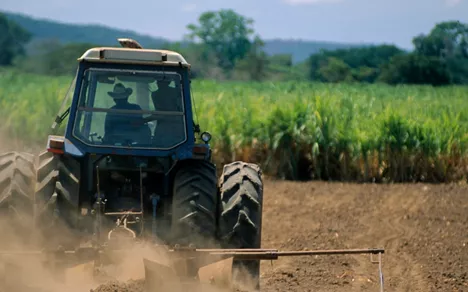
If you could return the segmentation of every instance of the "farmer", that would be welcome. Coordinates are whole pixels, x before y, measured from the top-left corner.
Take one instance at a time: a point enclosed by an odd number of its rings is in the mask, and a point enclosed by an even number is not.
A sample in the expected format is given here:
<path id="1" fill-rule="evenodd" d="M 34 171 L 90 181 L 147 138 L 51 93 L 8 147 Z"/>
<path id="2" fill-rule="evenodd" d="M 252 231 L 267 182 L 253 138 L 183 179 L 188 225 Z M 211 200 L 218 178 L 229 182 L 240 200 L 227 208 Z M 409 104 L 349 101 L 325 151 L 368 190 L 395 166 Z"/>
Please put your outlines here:
<path id="1" fill-rule="evenodd" d="M 114 144 L 118 142 L 126 145 L 127 147 L 129 143 L 134 142 L 149 144 L 151 139 L 151 133 L 148 126 L 143 122 L 143 118 L 141 114 L 131 113 L 122 113 L 110 112 L 106 115 L 105 126 L 105 133 L 104 142 Z M 119 83 L 114 86 L 113 91 L 108 92 L 108 95 L 113 98 L 115 105 L 110 108 L 112 110 L 132 110 L 141 111 L 142 109 L 139 105 L 128 102 L 128 98 L 133 92 L 132 88 L 127 88 L 121 83 Z"/>

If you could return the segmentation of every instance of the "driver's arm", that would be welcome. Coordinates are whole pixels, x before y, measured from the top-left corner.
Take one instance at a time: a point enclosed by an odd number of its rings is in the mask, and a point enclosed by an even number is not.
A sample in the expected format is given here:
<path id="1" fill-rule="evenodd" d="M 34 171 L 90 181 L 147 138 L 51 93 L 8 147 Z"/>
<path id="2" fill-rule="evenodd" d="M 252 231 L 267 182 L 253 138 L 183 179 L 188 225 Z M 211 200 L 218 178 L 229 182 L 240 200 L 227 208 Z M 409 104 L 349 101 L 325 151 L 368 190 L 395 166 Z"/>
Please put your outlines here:
<path id="1" fill-rule="evenodd" d="M 111 112 L 106 114 L 104 129 L 103 141 L 106 141 L 111 135 L 114 130 L 112 126 L 112 124 L 114 117 Z M 109 109 L 113 109 L 115 108 L 114 106 Z"/>

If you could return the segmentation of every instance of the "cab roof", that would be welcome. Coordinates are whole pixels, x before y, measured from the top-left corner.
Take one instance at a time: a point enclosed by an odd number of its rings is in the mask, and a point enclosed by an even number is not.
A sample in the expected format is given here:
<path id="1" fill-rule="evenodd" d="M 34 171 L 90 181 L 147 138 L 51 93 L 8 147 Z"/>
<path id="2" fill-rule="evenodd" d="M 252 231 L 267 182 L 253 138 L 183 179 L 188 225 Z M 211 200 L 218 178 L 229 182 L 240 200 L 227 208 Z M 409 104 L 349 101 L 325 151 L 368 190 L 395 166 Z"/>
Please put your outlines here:
<path id="1" fill-rule="evenodd" d="M 164 65 L 171 66 L 181 66 L 189 68 L 190 64 L 185 59 L 182 55 L 176 52 L 168 50 L 144 49 L 136 41 L 129 39 L 117 39 L 124 48 L 114 47 L 97 47 L 88 49 L 78 60 L 79 61 L 110 63 L 144 64 Z"/>

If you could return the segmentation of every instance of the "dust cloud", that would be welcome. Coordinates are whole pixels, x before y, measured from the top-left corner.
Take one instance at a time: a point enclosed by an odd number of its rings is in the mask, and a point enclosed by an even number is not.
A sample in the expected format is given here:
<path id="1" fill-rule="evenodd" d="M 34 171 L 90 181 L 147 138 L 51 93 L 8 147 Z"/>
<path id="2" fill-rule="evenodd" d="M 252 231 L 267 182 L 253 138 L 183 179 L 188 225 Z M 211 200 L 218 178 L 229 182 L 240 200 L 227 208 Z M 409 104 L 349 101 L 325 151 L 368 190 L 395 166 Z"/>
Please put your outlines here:
<path id="1" fill-rule="evenodd" d="M 13 151 L 28 152 L 26 153 L 36 154 L 44 150 L 47 142 L 47 137 L 44 137 L 43 143 L 25 143 L 23 139 L 19 136 L 13 136 L 6 133 L 6 130 L 0 127 L 0 154 L 3 153 Z"/>
<path id="2" fill-rule="evenodd" d="M 162 249 L 151 243 L 137 242 L 133 244 L 127 243 L 123 246 L 112 246 L 119 249 L 114 252 L 111 250 L 106 254 L 105 261 L 99 268 L 97 274 L 93 274 L 94 263 L 90 262 L 74 266 L 68 269 L 53 269 L 52 259 L 41 253 L 30 242 L 24 242 L 24 234 L 19 234 L 9 226 L 6 219 L 2 218 L 0 222 L 0 230 L 2 230 L 2 243 L 7 243 L 1 245 L 2 254 L 0 256 L 0 292 L 8 292 L 12 291 L 23 292 L 62 292 L 66 291 L 75 292 L 122 292 L 167 291 L 180 292 L 184 291 L 215 292 L 222 292 L 229 291 L 207 284 L 203 287 L 197 280 L 181 283 L 177 278 L 163 277 L 157 280 L 167 281 L 163 287 L 156 282 L 156 286 L 152 286 L 152 290 L 146 290 L 145 272 L 143 258 L 164 265 L 169 265 L 169 257 Z"/>
<path id="3" fill-rule="evenodd" d="M 32 218 L 20 213 L 19 209 L 13 210 L 10 206 L 10 210 L 0 209 L 0 229 L 2 232 L 0 242 L 0 292 L 8 292 L 12 291 L 23 292 L 60 292 L 64 291 L 77 292 L 89 291 L 98 284 L 90 277 L 86 277 L 85 273 L 80 275 L 75 275 L 75 278 L 66 278 L 66 270 L 54 269 L 52 258 L 38 248 L 35 239 L 35 231 L 31 222 L 22 222 L 18 225 L 17 218 Z M 17 213 L 14 218 L 12 211 Z"/>

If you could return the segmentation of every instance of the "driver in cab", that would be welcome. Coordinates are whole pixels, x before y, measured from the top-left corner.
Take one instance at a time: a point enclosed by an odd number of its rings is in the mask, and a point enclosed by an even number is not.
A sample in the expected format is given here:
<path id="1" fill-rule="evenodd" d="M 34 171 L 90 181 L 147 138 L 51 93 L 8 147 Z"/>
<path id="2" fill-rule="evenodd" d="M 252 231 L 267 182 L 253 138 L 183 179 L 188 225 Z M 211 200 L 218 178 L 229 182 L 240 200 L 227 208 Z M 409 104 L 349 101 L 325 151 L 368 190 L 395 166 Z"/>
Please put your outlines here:
<path id="1" fill-rule="evenodd" d="M 145 143 L 143 144 L 150 143 L 151 139 L 151 133 L 149 127 L 144 122 L 141 114 L 127 113 L 114 113 L 110 112 L 106 115 L 105 126 L 105 133 L 104 142 L 112 144 L 121 143 L 127 146 L 132 142 Z M 115 105 L 110 108 L 112 110 L 143 110 L 139 105 L 128 102 L 128 99 L 133 92 L 132 88 L 127 88 L 121 83 L 119 83 L 114 86 L 113 91 L 108 92 L 108 95 L 113 98 Z"/>
<path id="2" fill-rule="evenodd" d="M 180 93 L 176 87 L 170 87 L 172 80 L 168 79 L 164 79 L 162 80 L 158 80 L 157 83 L 158 88 L 157 91 L 152 92 L 151 97 L 153 102 L 154 108 L 158 111 L 180 111 L 179 99 Z"/>
<path id="3" fill-rule="evenodd" d="M 175 115 L 157 115 L 157 127 L 155 127 L 153 145 L 157 147 L 164 147 L 168 145 L 172 145 L 184 139 L 184 124 L 181 116 Z M 182 99 L 180 90 L 177 86 L 171 87 L 171 83 L 175 81 L 168 78 L 164 78 L 157 81 L 157 90 L 152 92 L 151 95 L 154 107 L 156 111 L 175 112 L 182 112 Z M 172 135 L 166 135 L 169 131 Z"/>

